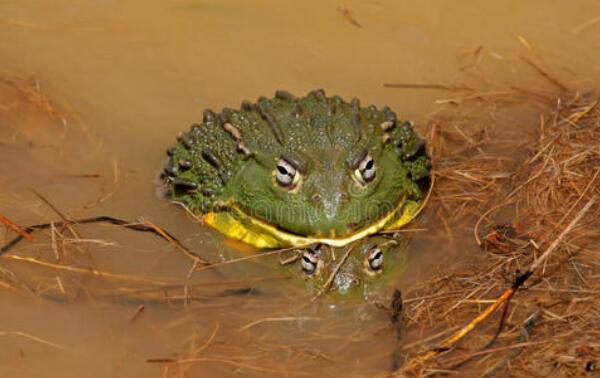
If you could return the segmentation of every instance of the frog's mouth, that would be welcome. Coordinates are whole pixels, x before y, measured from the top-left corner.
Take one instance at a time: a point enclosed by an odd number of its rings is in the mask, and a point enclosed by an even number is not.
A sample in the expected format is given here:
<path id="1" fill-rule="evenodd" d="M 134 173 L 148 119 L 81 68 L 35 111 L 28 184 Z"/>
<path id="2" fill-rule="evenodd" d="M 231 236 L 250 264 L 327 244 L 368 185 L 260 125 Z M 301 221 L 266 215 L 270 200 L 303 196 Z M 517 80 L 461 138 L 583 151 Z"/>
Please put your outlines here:
<path id="1" fill-rule="evenodd" d="M 394 209 L 378 220 L 358 230 L 339 238 L 328 238 L 299 235 L 279 228 L 261 219 L 251 216 L 234 204 L 228 206 L 226 211 L 206 213 L 202 218 L 203 222 L 229 237 L 261 249 L 268 248 L 301 247 L 316 243 L 321 243 L 336 247 L 341 247 L 375 233 L 383 229 L 390 230 L 399 228 L 409 222 L 418 211 L 421 201 L 409 200 L 402 198 Z"/>

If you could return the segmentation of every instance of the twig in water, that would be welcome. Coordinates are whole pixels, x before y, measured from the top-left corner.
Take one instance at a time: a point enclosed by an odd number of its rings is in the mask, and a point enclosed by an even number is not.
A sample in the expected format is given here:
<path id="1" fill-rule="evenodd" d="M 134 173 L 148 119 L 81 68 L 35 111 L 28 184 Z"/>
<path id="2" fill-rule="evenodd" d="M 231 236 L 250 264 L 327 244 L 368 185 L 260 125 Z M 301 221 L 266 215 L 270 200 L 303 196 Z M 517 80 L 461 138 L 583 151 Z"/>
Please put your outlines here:
<path id="1" fill-rule="evenodd" d="M 280 265 L 283 266 L 288 265 L 297 261 L 301 258 L 302 254 L 300 251 L 301 250 L 296 250 L 294 254 L 292 256 L 282 260 L 280 260 Z"/>
<path id="2" fill-rule="evenodd" d="M 142 304 L 143 305 L 139 305 L 136 309 L 130 320 L 132 323 L 136 321 L 146 309 L 146 306 Z"/>
<path id="3" fill-rule="evenodd" d="M 2 223 L 9 228 L 19 235 L 23 238 L 29 241 L 33 241 L 33 236 L 31 235 L 16 224 L 9 219 L 1 215 L 0 216 L 0 223 Z"/>
<path id="4" fill-rule="evenodd" d="M 282 253 L 298 248 L 296 247 L 290 247 L 288 248 L 279 249 L 260 253 L 259 253 L 239 258 L 231 259 L 222 262 L 212 263 L 207 265 L 196 269 L 196 271 L 201 271 L 225 265 L 236 263 L 242 261 L 273 255 Z"/>
<path id="5" fill-rule="evenodd" d="M 200 257 L 196 254 L 185 247 L 180 241 L 167 231 L 155 225 L 152 227 L 144 224 L 132 223 L 119 219 L 107 216 L 98 216 L 100 217 L 87 218 L 76 220 L 70 220 L 59 222 L 53 222 L 29 226 L 24 230 L 28 233 L 39 230 L 47 229 L 53 227 L 62 227 L 68 224 L 80 224 L 103 223 L 107 223 L 127 228 L 135 231 L 152 233 L 160 237 L 165 240 L 178 246 L 178 249 L 186 251 L 186 255 L 191 256 L 195 256 L 194 260 L 206 265 L 211 263 L 207 260 Z M 20 235 L 0 248 L 0 255 L 8 251 L 22 240 L 23 240 L 23 236 Z"/>
<path id="6" fill-rule="evenodd" d="M 571 33 L 575 35 L 578 34 L 585 29 L 594 25 L 600 22 L 600 16 L 589 20 L 575 27 L 571 30 Z"/>
<path id="7" fill-rule="evenodd" d="M 12 335 L 26 338 L 45 345 L 52 347 L 56 349 L 66 350 L 70 350 L 70 348 L 61 345 L 41 338 L 24 332 L 18 331 L 0 331 L 0 336 L 7 336 Z"/>
<path id="8" fill-rule="evenodd" d="M 158 235 L 173 245 L 177 249 L 183 253 L 188 257 L 198 263 L 207 265 L 211 263 L 198 255 L 184 246 L 177 240 L 163 229 L 158 226 L 152 222 L 144 218 L 143 223 L 147 225 L 152 229 L 155 230 Z"/>
<path id="9" fill-rule="evenodd" d="M 76 230 L 72 227 L 72 223 L 70 219 L 46 198 L 41 194 L 34 189 L 31 189 L 32 192 L 49 207 L 63 220 L 63 225 L 68 228 L 72 235 L 76 238 L 80 238 L 80 236 Z"/>
<path id="10" fill-rule="evenodd" d="M 146 362 L 151 363 L 164 363 L 171 364 L 175 363 L 180 364 L 187 364 L 194 363 L 211 362 L 219 364 L 226 364 L 234 366 L 238 368 L 242 368 L 250 370 L 259 371 L 265 373 L 276 373 L 281 374 L 283 373 L 288 374 L 289 372 L 284 370 L 274 369 L 258 366 L 252 365 L 234 360 L 230 359 L 207 357 L 201 357 L 197 358 L 180 359 L 164 358 L 157 358 L 147 359 Z"/>
<path id="11" fill-rule="evenodd" d="M 267 322 L 284 322 L 293 321 L 316 320 L 320 320 L 320 318 L 314 317 L 267 317 L 269 318 L 265 318 L 257 320 L 247 324 L 239 329 L 239 331 L 243 331 L 248 329 L 259 324 Z"/>
<path id="12" fill-rule="evenodd" d="M 520 56 L 521 60 L 522 60 L 533 68 L 541 75 L 561 90 L 566 92 L 570 90 L 569 89 L 557 79 L 552 76 L 542 68 L 538 65 L 529 59 L 523 56 Z"/>
<path id="13" fill-rule="evenodd" d="M 479 355 L 490 348 L 494 343 L 497 339 L 501 333 L 504 327 L 507 316 L 510 303 L 510 298 L 505 302 L 500 322 L 498 328 L 496 332 L 490 340 L 477 352 L 473 353 L 459 362 L 452 366 L 447 369 L 450 370 L 457 370 L 465 364 L 472 360 L 475 357 Z"/>
<path id="14" fill-rule="evenodd" d="M 213 331 L 209 337 L 205 342 L 205 343 L 195 350 L 194 349 L 194 354 L 198 355 L 206 349 L 208 348 L 208 347 L 212 342 L 215 338 L 220 328 L 220 324 L 221 323 L 217 322 Z"/>
<path id="15" fill-rule="evenodd" d="M 358 28 L 362 28 L 362 26 L 354 17 L 350 9 L 338 7 L 340 8 L 337 9 L 348 22 L 354 26 Z"/>
<path id="16" fill-rule="evenodd" d="M 353 249 L 355 245 L 356 244 L 352 244 L 347 250 L 343 257 L 342 257 L 340 261 L 331 274 L 323 287 L 311 300 L 310 302 L 312 302 L 318 298 L 318 297 L 327 292 L 328 292 L 337 274 L 347 259 Z"/>
<path id="17" fill-rule="evenodd" d="M 164 279 L 154 279 L 145 277 L 129 275 L 125 274 L 111 273 L 92 268 L 87 268 L 51 263 L 33 258 L 14 255 L 7 255 L 2 258 L 26 262 L 49 268 L 67 271 L 75 273 L 88 274 L 103 278 L 107 278 L 125 281 L 143 283 L 150 283 L 158 285 L 170 285 L 171 283 Z"/>
<path id="18" fill-rule="evenodd" d="M 510 350 L 504 357 L 489 368 L 482 374 L 481 378 L 490 378 L 494 376 L 515 357 L 521 353 L 524 347 L 519 347 Z M 521 344 L 525 342 L 529 337 L 529 333 L 531 329 L 535 323 L 539 318 L 541 314 L 541 311 L 537 310 L 523 322 L 520 331 L 520 336 L 518 337 L 517 344 Z"/>

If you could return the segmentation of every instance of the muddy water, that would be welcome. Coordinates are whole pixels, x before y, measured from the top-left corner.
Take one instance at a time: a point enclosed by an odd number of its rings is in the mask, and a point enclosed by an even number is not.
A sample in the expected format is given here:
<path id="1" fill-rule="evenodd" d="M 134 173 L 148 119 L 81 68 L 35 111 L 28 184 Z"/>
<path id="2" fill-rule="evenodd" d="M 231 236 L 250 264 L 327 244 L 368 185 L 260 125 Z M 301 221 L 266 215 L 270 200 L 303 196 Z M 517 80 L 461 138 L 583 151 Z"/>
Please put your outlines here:
<path id="1" fill-rule="evenodd" d="M 534 83 L 544 80 L 518 58 L 523 54 L 537 54 L 575 85 L 597 87 L 599 74 L 600 6 L 596 1 L 579 1 L 576 7 L 568 3 L 497 1 L 434 2 L 354 1 L 339 2 L 211 1 L 19 1 L 2 1 L 0 8 L 0 213 L 23 225 L 61 220 L 33 189 L 72 219 L 106 214 L 130 220 L 143 216 L 172 231 L 184 244 L 215 262 L 248 255 L 248 251 L 193 223 L 183 212 L 158 198 L 153 184 L 166 147 L 174 142 L 174 135 L 199 119 L 204 108 L 236 107 L 242 99 L 253 99 L 281 88 L 298 94 L 319 87 L 348 98 L 355 96 L 378 105 L 389 104 L 404 117 L 422 122 L 439 109 L 436 101 L 453 95 L 442 91 L 384 88 L 383 83 L 458 83 L 478 77 L 480 83 Z M 155 238 L 103 225 L 87 225 L 74 230 L 84 241 L 76 241 L 70 230 L 36 235 L 35 243 L 23 243 L 10 253 L 73 267 L 92 267 L 112 275 L 99 278 L 86 272 L 67 271 L 4 258 L 2 262 L 0 342 L 0 377 L 93 376 L 97 377 L 235 375 L 337 375 L 341 369 L 354 376 L 383 373 L 391 368 L 390 356 L 395 342 L 386 313 L 364 300 L 341 301 L 325 297 L 312 303 L 302 283 L 278 266 L 277 258 L 257 259 L 191 274 L 192 262 L 173 247 Z M 404 290 L 428 271 L 441 256 L 450 260 L 477 250 L 468 235 L 473 224 L 448 224 L 428 213 L 414 226 L 434 231 L 451 228 L 465 230 L 450 243 L 415 232 L 411 251 L 425 257 L 414 258 L 408 274 L 393 281 L 380 293 L 384 301 L 394 286 Z M 509 134 L 537 115 L 523 112 L 502 124 Z M 167 364 L 147 359 L 183 359 L 189 362 Z"/>

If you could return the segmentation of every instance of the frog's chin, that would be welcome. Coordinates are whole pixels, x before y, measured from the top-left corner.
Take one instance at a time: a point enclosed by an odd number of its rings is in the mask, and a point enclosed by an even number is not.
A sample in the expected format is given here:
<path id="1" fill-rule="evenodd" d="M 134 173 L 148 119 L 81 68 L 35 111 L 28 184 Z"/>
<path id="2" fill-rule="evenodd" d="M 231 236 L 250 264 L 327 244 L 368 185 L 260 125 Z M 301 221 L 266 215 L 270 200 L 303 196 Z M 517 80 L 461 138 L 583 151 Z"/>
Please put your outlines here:
<path id="1" fill-rule="evenodd" d="M 403 198 L 393 210 L 378 220 L 364 227 L 349 234 L 338 237 L 330 238 L 314 236 L 306 236 L 295 234 L 277 227 L 265 221 L 249 215 L 243 211 L 236 205 L 229 205 L 226 211 L 206 213 L 202 218 L 203 222 L 229 237 L 261 249 L 268 248 L 300 247 L 318 243 L 326 244 L 335 247 L 341 247 L 382 230 L 398 229 L 410 221 L 418 211 L 420 202 Z"/>

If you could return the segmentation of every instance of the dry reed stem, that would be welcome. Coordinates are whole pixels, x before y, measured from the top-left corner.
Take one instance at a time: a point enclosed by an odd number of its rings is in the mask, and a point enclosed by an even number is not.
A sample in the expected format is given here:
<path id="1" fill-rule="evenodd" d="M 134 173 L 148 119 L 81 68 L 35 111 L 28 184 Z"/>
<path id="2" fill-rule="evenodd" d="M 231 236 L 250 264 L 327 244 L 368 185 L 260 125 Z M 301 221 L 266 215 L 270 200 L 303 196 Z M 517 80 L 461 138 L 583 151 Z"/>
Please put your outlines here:
<path id="1" fill-rule="evenodd" d="M 145 311 L 146 307 L 145 305 L 139 305 L 134 312 L 135 313 L 131 316 L 130 321 L 132 323 L 136 321 L 142 314 Z"/>
<path id="2" fill-rule="evenodd" d="M 523 348 L 516 348 L 510 350 L 504 357 L 495 363 L 482 374 L 480 378 L 489 378 L 493 377 L 503 368 L 514 358 L 522 352 Z M 540 318 L 540 313 L 539 308 L 531 315 L 524 320 L 520 326 L 519 335 L 517 342 L 518 343 L 524 342 L 529 339 L 529 334 L 534 325 Z M 467 357 L 470 359 L 475 356 L 472 356 Z"/>
<path id="3" fill-rule="evenodd" d="M 143 223 L 149 227 L 157 232 L 162 238 L 166 240 L 171 244 L 178 250 L 198 264 L 208 265 L 212 263 L 198 255 L 184 246 L 177 240 L 172 237 L 166 232 L 161 228 L 149 220 L 144 218 Z"/>
<path id="4" fill-rule="evenodd" d="M 68 105 L 50 98 L 42 89 L 42 84 L 40 78 L 34 77 L 29 79 L 19 75 L 12 75 L 5 73 L 0 73 L 0 84 L 13 88 L 16 92 L 17 105 L 5 108 L 0 106 L 0 112 L 11 113 L 18 113 L 21 103 L 31 106 L 36 110 L 46 115 L 48 119 L 55 122 L 57 127 L 63 128 L 63 133 L 59 137 L 64 139 L 70 126 L 74 125 L 80 129 L 94 151 L 98 151 L 102 143 L 96 140 L 87 127 L 76 113 L 70 109 Z"/>
<path id="5" fill-rule="evenodd" d="M 4 255 L 3 258 L 6 259 L 30 263 L 48 268 L 71 272 L 73 273 L 93 275 L 93 276 L 130 282 L 143 283 L 148 283 L 156 285 L 173 285 L 165 279 L 159 279 L 137 276 L 107 272 L 92 268 L 85 268 L 51 263 L 39 260 L 32 257 L 26 257 L 14 255 Z"/>
<path id="6" fill-rule="evenodd" d="M 596 24 L 600 23 L 600 16 L 591 19 L 579 25 L 578 25 L 571 30 L 571 33 L 575 35 L 580 33 L 586 29 Z"/>
<path id="7" fill-rule="evenodd" d="M 31 189 L 31 191 L 61 218 L 65 227 L 66 227 L 76 239 L 80 239 L 81 237 L 74 227 L 72 226 L 73 222 L 53 204 L 45 197 L 37 191 L 35 189 Z"/>
<path id="8" fill-rule="evenodd" d="M 220 328 L 220 322 L 216 322 L 216 324 L 211 334 L 208 338 L 200 347 L 195 350 L 194 349 L 194 354 L 197 355 L 201 353 L 208 348 L 215 338 Z"/>
<path id="9" fill-rule="evenodd" d="M 336 276 L 339 271 L 346 261 L 353 249 L 356 244 L 351 244 L 347 249 L 345 253 L 340 260 L 328 278 L 323 287 L 319 290 L 317 294 L 312 297 L 310 302 L 314 302 L 320 296 L 329 291 Z"/>
<path id="10" fill-rule="evenodd" d="M 260 366 L 253 365 L 221 357 L 197 357 L 199 358 L 175 359 L 148 359 L 147 362 L 152 363 L 184 364 L 191 364 L 196 363 L 209 362 L 225 364 L 234 366 L 239 368 L 243 368 L 264 373 L 270 373 L 289 374 L 290 372 L 286 370 L 280 369 L 276 369 L 268 368 Z"/>
<path id="11" fill-rule="evenodd" d="M 246 256 L 239 258 L 231 259 L 224 261 L 210 264 L 196 269 L 196 271 L 201 271 L 211 269 L 225 265 L 237 263 L 244 261 L 260 258 L 268 256 L 276 255 L 291 251 L 299 247 L 290 247 L 271 251 L 257 253 L 252 255 Z"/>
<path id="12" fill-rule="evenodd" d="M 30 242 L 33 241 L 33 236 L 16 224 L 9 219 L 1 215 L 0 216 L 0 223 L 2 223 L 7 227 L 12 230 L 19 235 Z"/>
<path id="13" fill-rule="evenodd" d="M 37 79 L 33 79 L 33 83 L 27 82 L 29 81 L 21 77 L 14 76 L 10 78 L 6 75 L 0 75 L 0 82 L 5 84 L 17 90 L 18 93 L 28 102 L 49 115 L 51 119 L 57 119 L 63 122 L 73 114 L 66 110 L 61 109 L 50 100 L 46 94 L 41 91 L 40 81 Z"/>
<path id="14" fill-rule="evenodd" d="M 72 349 L 68 347 L 58 344 L 36 336 L 30 334 L 25 332 L 17 331 L 0 331 L 0 336 L 17 336 L 25 338 L 47 346 L 57 349 L 68 351 L 72 351 Z"/>
<path id="15" fill-rule="evenodd" d="M 280 322 L 304 321 L 309 320 L 321 320 L 321 318 L 313 317 L 266 317 L 268 318 L 263 318 L 249 323 L 239 328 L 239 332 L 244 331 L 250 328 L 263 323 Z"/>
<path id="16" fill-rule="evenodd" d="M 568 92 L 569 90 L 566 86 L 553 76 L 537 64 L 528 58 L 521 55 L 520 59 L 532 67 L 540 74 L 550 82 L 556 86 L 562 91 L 564 92 Z"/>

